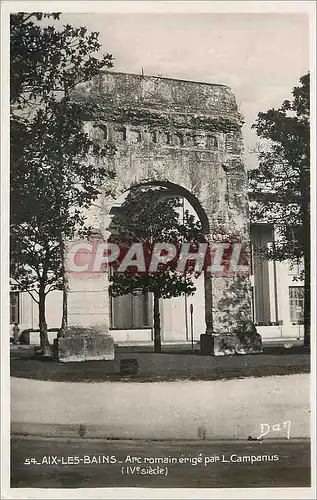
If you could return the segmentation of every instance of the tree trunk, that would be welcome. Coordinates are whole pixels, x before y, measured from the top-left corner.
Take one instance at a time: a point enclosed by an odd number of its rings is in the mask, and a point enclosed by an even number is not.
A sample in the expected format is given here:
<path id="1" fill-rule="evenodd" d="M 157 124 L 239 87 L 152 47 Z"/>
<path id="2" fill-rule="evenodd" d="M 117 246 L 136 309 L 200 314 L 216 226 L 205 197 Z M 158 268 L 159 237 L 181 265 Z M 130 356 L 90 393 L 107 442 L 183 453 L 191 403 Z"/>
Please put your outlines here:
<path id="1" fill-rule="evenodd" d="M 41 348 L 44 354 L 47 349 L 49 345 L 47 330 L 46 316 L 45 303 L 46 297 L 45 292 L 42 287 L 41 289 L 40 287 L 39 294 L 39 318 L 40 338 L 40 342 Z"/>
<path id="2" fill-rule="evenodd" d="M 65 265 L 65 245 L 63 239 L 61 238 L 60 246 L 61 256 L 62 274 L 63 272 L 62 280 L 63 278 L 63 283 L 62 296 L 63 294 L 62 303 L 62 322 L 61 327 L 64 332 L 67 328 L 67 318 L 68 314 L 67 305 L 67 296 L 68 284 L 66 276 Z"/>
<path id="3" fill-rule="evenodd" d="M 213 314 L 212 305 L 213 307 L 212 300 L 212 277 L 206 272 L 204 276 L 204 288 L 205 310 L 205 321 L 206 329 L 205 334 L 209 335 L 213 335 Z"/>
<path id="4" fill-rule="evenodd" d="M 160 353 L 161 351 L 161 334 L 160 319 L 159 300 L 159 296 L 157 296 L 154 292 L 154 303 L 153 307 L 154 325 L 154 352 L 156 353 Z"/>
<path id="5" fill-rule="evenodd" d="M 63 292 L 62 290 L 63 296 L 63 305 L 62 310 L 63 308 L 62 315 L 62 321 L 61 328 L 64 330 L 68 329 L 67 328 L 67 292 L 65 282 L 63 284 Z"/>
<path id="6" fill-rule="evenodd" d="M 304 268 L 304 346 L 310 346 L 310 328 L 311 318 L 310 301 L 311 297 L 310 276 L 311 271 L 310 260 L 310 210 L 309 175 L 305 170 L 304 185 L 306 189 L 304 189 L 303 198 L 302 208 L 303 216 L 303 238 Z"/>
<path id="7" fill-rule="evenodd" d="M 310 344 L 310 287 L 310 258 L 309 251 L 306 251 L 304 257 L 304 264 L 305 268 L 304 270 L 305 274 L 304 281 L 304 346 L 309 346 Z"/>

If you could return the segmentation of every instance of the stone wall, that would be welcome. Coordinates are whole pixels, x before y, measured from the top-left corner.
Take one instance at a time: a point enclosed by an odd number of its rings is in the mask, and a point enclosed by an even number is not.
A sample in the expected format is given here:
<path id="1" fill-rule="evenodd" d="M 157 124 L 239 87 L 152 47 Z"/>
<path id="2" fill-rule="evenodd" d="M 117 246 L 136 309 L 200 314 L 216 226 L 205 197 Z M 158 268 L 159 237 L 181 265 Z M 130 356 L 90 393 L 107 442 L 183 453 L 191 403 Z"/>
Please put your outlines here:
<path id="1" fill-rule="evenodd" d="M 237 107 L 233 92 L 226 86 L 156 77 L 147 77 L 129 74 L 107 72 L 101 74 L 90 82 L 80 85 L 72 95 L 75 100 L 92 102 L 96 107 L 95 114 L 89 120 L 88 129 L 97 142 L 115 144 L 116 152 L 107 162 L 107 167 L 116 173 L 113 189 L 117 198 L 133 186 L 147 183 L 165 185 L 173 193 L 185 196 L 200 216 L 207 239 L 213 234 L 223 233 L 241 241 L 249 241 L 247 186 L 247 178 L 242 156 L 243 152 L 241 129 L 243 122 Z M 235 335 L 237 323 L 250 326 L 251 304 L 248 282 L 240 279 L 217 277 L 205 284 L 206 332 L 224 335 Z M 102 195 L 90 215 L 103 237 L 107 235 L 113 201 L 107 196 Z M 105 318 L 104 329 L 108 332 L 109 325 Z"/>

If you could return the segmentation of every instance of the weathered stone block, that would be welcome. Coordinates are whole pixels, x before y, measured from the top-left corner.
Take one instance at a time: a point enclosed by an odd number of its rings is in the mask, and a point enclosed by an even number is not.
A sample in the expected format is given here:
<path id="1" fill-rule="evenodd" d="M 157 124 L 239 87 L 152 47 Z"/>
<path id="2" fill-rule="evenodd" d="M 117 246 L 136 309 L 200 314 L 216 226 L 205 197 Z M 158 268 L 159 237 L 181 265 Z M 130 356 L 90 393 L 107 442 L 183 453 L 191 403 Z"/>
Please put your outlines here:
<path id="1" fill-rule="evenodd" d="M 58 338 L 56 342 L 57 346 L 57 359 L 61 362 L 76 362 L 92 360 L 114 360 L 114 343 L 113 338 L 109 335 L 99 335 L 97 334 L 93 336 L 89 335 L 75 335 L 67 337 Z"/>
<path id="2" fill-rule="evenodd" d="M 255 354 L 259 354 L 263 352 L 261 336 L 258 334 L 253 335 L 251 334 L 246 337 L 242 339 L 238 339 L 238 335 L 232 334 L 222 334 L 214 336 L 214 355 L 218 356 L 227 355 Z"/>

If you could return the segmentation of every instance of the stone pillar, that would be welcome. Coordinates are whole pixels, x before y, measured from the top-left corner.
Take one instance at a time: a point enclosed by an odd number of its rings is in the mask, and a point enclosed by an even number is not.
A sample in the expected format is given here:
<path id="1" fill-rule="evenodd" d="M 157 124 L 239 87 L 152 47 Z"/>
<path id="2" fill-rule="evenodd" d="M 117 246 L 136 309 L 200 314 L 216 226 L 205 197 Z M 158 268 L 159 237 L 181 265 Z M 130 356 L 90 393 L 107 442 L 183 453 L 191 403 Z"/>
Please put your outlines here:
<path id="1" fill-rule="evenodd" d="M 256 329 L 251 319 L 251 290 L 249 276 L 243 276 L 221 277 L 214 277 L 213 287 L 214 315 L 213 314 L 215 339 L 215 348 L 214 352 L 216 355 L 258 353 L 262 352 L 261 338 Z"/>
<path id="2" fill-rule="evenodd" d="M 205 354 L 212 354 L 216 355 L 258 353 L 262 352 L 262 346 L 261 337 L 257 332 L 252 320 L 251 301 L 251 289 L 250 276 L 249 272 L 238 273 L 229 270 L 228 263 L 222 272 L 210 273 L 205 273 L 205 311 L 206 329 L 205 334 L 201 336 L 201 351 Z M 212 238 L 207 238 L 211 245 Z M 244 239 L 245 234 L 241 233 L 242 238 Z M 230 242 L 230 235 L 228 234 L 228 242 Z M 234 236 L 232 236 L 232 244 L 234 241 Z"/>
<path id="3" fill-rule="evenodd" d="M 69 263 L 73 261 L 77 250 L 72 249 L 73 245 L 72 242 L 68 242 L 65 247 L 65 252 L 67 291 L 67 316 L 65 328 L 60 333 L 57 340 L 57 346 L 58 360 L 62 362 L 87 361 L 90 360 L 110 360 L 114 359 L 114 344 L 113 339 L 109 334 L 109 310 L 108 277 L 107 273 L 103 272 L 73 272 L 70 268 Z"/>

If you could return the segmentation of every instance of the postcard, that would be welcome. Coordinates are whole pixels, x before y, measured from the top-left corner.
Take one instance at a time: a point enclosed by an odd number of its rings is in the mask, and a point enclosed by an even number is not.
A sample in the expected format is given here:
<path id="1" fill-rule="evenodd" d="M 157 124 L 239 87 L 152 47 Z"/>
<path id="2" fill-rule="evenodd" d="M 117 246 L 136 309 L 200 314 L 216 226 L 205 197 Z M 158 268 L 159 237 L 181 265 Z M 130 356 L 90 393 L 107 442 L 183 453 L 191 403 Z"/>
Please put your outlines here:
<path id="1" fill-rule="evenodd" d="M 315 169 L 315 3 L 310 1 L 244 2 L 140 1 L 120 2 L 2 2 L 2 7 L 2 280 L 2 498 L 312 498 L 315 491 L 315 432 L 312 422 L 315 411 L 312 377 L 315 373 L 315 270 L 314 249 Z"/>

